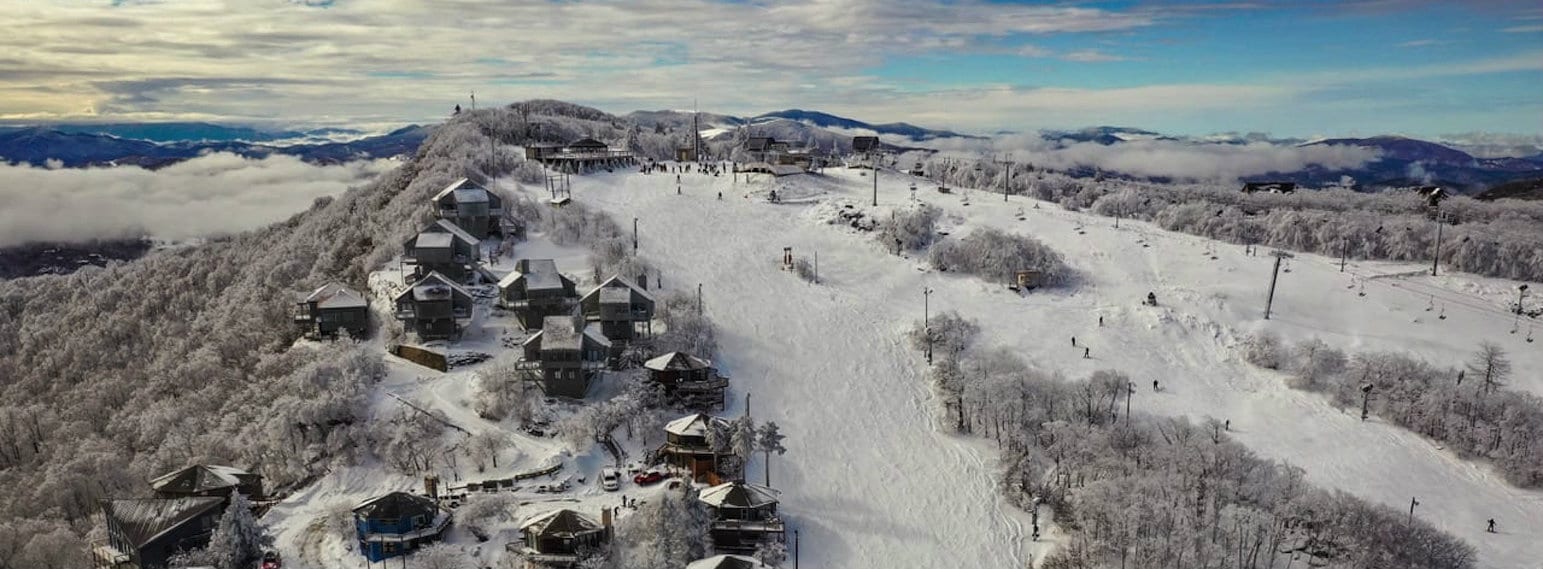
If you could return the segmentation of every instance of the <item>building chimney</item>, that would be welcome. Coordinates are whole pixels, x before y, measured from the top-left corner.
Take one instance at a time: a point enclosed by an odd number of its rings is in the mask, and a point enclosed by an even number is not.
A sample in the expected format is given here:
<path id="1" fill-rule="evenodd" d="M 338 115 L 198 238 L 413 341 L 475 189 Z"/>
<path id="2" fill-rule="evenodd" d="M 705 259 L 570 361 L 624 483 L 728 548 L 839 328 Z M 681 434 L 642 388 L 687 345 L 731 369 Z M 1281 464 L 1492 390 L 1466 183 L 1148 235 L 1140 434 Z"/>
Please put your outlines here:
<path id="1" fill-rule="evenodd" d="M 439 480 L 437 476 L 429 475 L 424 478 L 425 493 L 430 497 L 437 499 L 438 497 L 438 484 Z"/>
<path id="2" fill-rule="evenodd" d="M 612 528 L 612 509 L 608 507 L 602 507 L 601 515 L 603 527 L 608 531 Z"/>

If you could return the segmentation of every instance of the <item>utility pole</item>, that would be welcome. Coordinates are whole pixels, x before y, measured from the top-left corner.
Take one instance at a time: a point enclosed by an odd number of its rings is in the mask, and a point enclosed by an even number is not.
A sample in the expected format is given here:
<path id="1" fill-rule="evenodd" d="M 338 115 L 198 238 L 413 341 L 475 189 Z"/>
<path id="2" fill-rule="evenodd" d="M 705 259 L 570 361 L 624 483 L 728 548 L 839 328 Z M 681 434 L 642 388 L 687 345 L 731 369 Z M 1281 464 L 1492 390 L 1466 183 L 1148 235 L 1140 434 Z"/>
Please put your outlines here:
<path id="1" fill-rule="evenodd" d="M 1435 216 L 1436 230 L 1436 237 L 1433 250 L 1433 257 L 1431 273 L 1432 276 L 1437 276 L 1439 261 L 1439 256 L 1443 225 L 1443 214 L 1440 210 L 1438 204 Z"/>
<path id="2" fill-rule="evenodd" d="M 633 246 L 634 254 L 636 254 L 638 250 L 638 218 L 634 216 L 633 225 Z"/>
<path id="3" fill-rule="evenodd" d="M 818 252 L 814 250 L 813 254 L 814 282 L 819 285 L 818 266 Z"/>
<path id="4" fill-rule="evenodd" d="M 1526 283 L 1518 286 L 1519 292 L 1518 301 L 1516 307 L 1515 314 L 1519 316 L 1523 313 L 1523 301 L 1529 287 Z"/>
<path id="5" fill-rule="evenodd" d="M 935 291 L 929 287 L 924 287 L 924 332 L 927 341 L 926 350 L 926 357 L 929 365 L 933 363 L 933 359 L 932 336 L 930 330 L 930 295 Z"/>
<path id="6" fill-rule="evenodd" d="M 1414 512 L 1415 507 L 1419 504 L 1417 497 L 1412 497 L 1411 502 L 1408 520 L 1407 524 L 1408 523 L 1412 525 L 1412 520 Z"/>
<path id="7" fill-rule="evenodd" d="M 1348 239 L 1342 239 L 1341 253 L 1340 272 L 1345 272 L 1347 258 L 1348 256 Z"/>
<path id="8" fill-rule="evenodd" d="M 698 313 L 701 314 L 703 313 L 702 290 L 702 285 L 700 282 L 697 288 L 697 305 Z"/>
<path id="9" fill-rule="evenodd" d="M 800 551 L 799 542 L 800 544 L 799 535 L 799 530 L 795 528 L 795 537 L 794 550 L 795 562 L 794 569 L 798 569 L 799 565 L 799 549 Z"/>
<path id="10" fill-rule="evenodd" d="M 1128 387 L 1126 411 L 1126 416 L 1125 416 L 1127 425 L 1129 425 L 1131 409 L 1131 400 L 1135 391 L 1134 382 L 1128 382 Z"/>
<path id="11" fill-rule="evenodd" d="M 1272 253 L 1275 257 L 1274 268 L 1271 278 L 1264 319 L 1269 320 L 1273 305 L 1273 298 L 1275 293 L 1280 267 L 1283 259 L 1294 257 L 1289 253 L 1277 250 Z"/>
<path id="12" fill-rule="evenodd" d="M 751 393 L 747 392 L 745 396 L 745 416 L 750 418 L 751 414 Z"/>

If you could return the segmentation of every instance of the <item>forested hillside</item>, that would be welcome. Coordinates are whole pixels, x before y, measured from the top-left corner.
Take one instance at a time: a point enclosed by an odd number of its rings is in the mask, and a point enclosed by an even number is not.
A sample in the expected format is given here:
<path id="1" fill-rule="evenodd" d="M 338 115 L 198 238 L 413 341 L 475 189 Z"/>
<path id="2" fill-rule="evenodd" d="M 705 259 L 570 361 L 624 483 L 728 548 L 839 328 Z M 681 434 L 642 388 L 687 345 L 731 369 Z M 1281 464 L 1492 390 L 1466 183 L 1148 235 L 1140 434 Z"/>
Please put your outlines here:
<path id="1" fill-rule="evenodd" d="M 514 144 L 535 140 L 565 141 L 580 136 L 615 138 L 626 132 L 619 120 L 594 110 L 555 102 L 534 102 L 501 109 L 462 113 L 438 129 L 406 163 L 369 184 L 317 202 L 309 210 L 267 228 L 106 268 L 89 268 L 67 276 L 48 276 L 0 282 L 0 485 L 8 489 L 0 497 L 0 568 L 75 567 L 85 565 L 85 539 L 99 521 L 98 499 L 145 495 L 147 479 L 198 461 L 248 466 L 264 476 L 270 489 L 282 494 L 336 465 L 349 463 L 374 453 L 378 443 L 363 415 L 367 387 L 382 370 L 378 357 L 344 343 L 319 347 L 294 347 L 299 333 L 290 320 L 294 304 L 303 293 L 332 280 L 364 288 L 367 273 L 399 252 L 401 242 L 428 220 L 427 198 L 459 176 L 494 176 L 509 172 L 519 161 L 516 148 L 492 144 L 487 133 L 499 131 L 498 142 Z"/>

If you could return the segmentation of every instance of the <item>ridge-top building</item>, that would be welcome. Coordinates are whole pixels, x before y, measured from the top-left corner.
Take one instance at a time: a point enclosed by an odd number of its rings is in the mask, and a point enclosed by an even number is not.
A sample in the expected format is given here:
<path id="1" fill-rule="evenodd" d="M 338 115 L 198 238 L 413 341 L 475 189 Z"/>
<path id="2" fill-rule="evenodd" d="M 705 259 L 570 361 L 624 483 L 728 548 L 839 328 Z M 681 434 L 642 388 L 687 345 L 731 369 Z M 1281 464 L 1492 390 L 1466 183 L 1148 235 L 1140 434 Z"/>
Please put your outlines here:
<path id="1" fill-rule="evenodd" d="M 503 197 L 466 178 L 460 178 L 442 190 L 433 197 L 435 216 L 453 223 L 478 239 L 483 239 L 495 234 L 503 234 L 506 226 L 513 221 L 507 221 Z"/>

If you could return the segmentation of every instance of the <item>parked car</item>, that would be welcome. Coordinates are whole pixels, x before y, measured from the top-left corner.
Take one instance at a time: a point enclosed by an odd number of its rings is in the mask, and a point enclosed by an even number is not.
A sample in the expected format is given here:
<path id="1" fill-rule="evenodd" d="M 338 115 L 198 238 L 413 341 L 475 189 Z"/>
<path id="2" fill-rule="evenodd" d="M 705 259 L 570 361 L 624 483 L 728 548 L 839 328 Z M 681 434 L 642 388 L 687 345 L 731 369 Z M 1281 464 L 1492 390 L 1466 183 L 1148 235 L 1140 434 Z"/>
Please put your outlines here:
<path id="1" fill-rule="evenodd" d="M 656 470 L 651 470 L 634 476 L 634 483 L 640 486 L 647 486 L 658 483 L 666 478 L 664 474 Z"/>
<path id="2" fill-rule="evenodd" d="M 618 491 L 621 477 L 620 472 L 613 468 L 605 468 L 601 470 L 600 479 L 600 485 L 603 490 L 608 491 Z"/>
<path id="3" fill-rule="evenodd" d="M 275 551 L 266 551 L 263 555 L 260 567 L 262 569 L 282 569 L 282 562 L 279 554 Z"/>

